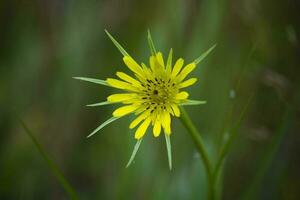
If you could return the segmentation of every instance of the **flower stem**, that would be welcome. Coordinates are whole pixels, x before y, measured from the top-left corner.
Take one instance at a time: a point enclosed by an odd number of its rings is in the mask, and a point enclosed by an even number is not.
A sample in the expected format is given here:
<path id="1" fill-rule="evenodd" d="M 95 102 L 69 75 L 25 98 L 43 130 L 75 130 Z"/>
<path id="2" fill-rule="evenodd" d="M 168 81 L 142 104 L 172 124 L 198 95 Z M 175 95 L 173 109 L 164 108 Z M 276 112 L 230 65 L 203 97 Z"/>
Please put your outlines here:
<path id="1" fill-rule="evenodd" d="M 204 146 L 204 143 L 202 138 L 198 131 L 191 120 L 189 116 L 183 107 L 180 107 L 181 113 L 180 119 L 182 123 L 188 131 L 202 159 L 207 173 L 208 185 L 208 199 L 213 200 L 215 199 L 214 184 L 215 180 L 214 182 L 213 170 L 208 154 Z"/>

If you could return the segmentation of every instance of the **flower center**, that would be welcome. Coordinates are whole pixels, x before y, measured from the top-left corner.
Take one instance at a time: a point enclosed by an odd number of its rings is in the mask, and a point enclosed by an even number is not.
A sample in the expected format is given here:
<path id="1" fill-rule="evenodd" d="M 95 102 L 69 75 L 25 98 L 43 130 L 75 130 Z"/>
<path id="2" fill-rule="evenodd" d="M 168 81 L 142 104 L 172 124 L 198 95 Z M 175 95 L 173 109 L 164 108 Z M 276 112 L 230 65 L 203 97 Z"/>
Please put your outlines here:
<path id="1" fill-rule="evenodd" d="M 173 102 L 177 93 L 178 93 L 178 89 L 175 83 L 174 83 L 169 79 L 165 80 L 161 78 L 156 78 L 153 80 L 147 79 L 145 84 L 143 84 L 144 88 L 142 95 L 142 99 L 145 99 L 144 103 L 150 106 L 155 106 L 153 107 L 160 106 L 164 106 Z"/>

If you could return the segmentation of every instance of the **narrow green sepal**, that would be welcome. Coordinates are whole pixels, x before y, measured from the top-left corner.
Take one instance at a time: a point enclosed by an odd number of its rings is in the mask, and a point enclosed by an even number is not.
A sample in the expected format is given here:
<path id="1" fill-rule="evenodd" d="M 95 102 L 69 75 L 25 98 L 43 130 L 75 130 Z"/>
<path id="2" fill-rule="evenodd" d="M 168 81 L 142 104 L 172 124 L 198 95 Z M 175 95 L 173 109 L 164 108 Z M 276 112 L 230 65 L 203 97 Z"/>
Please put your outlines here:
<path id="1" fill-rule="evenodd" d="M 165 136 L 167 150 L 168 160 L 169 165 L 169 169 L 172 170 L 172 155 L 171 146 L 170 135 L 164 134 Z"/>
<path id="2" fill-rule="evenodd" d="M 192 100 L 186 100 L 188 101 L 178 104 L 182 106 L 197 105 L 206 104 L 207 102 L 206 101 Z"/>
<path id="3" fill-rule="evenodd" d="M 109 124 L 120 118 L 121 117 L 112 117 L 110 118 L 103 123 L 99 126 L 91 133 L 86 137 L 88 138 L 92 136 L 100 130 Z"/>
<path id="4" fill-rule="evenodd" d="M 98 79 L 91 78 L 85 77 L 72 77 L 75 79 L 89 82 L 103 85 L 108 86 L 110 85 L 106 82 L 106 81 Z"/>
<path id="5" fill-rule="evenodd" d="M 142 138 L 138 140 L 135 145 L 133 151 L 129 160 L 126 166 L 127 169 L 129 166 L 130 166 L 134 159 L 141 143 L 142 142 Z"/>
<path id="6" fill-rule="evenodd" d="M 105 105 L 113 104 L 115 102 L 111 102 L 105 101 L 106 102 L 102 102 L 91 104 L 85 105 L 88 107 L 93 107 Z"/>
<path id="7" fill-rule="evenodd" d="M 148 40 L 148 44 L 152 55 L 156 55 L 156 53 L 157 53 L 152 39 L 151 34 L 149 28 L 148 30 L 148 38 L 147 36 Z"/>
<path id="8" fill-rule="evenodd" d="M 123 56 L 130 56 L 126 51 L 119 43 L 116 39 L 114 39 L 112 35 L 105 29 L 105 31 L 108 36 L 111 40 L 115 46 L 116 46 Z"/>
<path id="9" fill-rule="evenodd" d="M 200 63 L 211 51 L 215 48 L 217 44 L 214 45 L 209 49 L 201 55 L 196 59 L 195 60 L 194 62 L 196 65 Z"/>

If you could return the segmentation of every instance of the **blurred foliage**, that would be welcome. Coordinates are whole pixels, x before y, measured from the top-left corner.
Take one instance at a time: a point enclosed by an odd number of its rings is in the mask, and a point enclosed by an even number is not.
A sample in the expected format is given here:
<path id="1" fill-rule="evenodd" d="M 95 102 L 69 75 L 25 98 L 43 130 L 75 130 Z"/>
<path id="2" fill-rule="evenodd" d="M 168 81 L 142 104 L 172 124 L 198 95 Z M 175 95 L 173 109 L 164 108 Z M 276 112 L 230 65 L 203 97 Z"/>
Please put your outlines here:
<path id="1" fill-rule="evenodd" d="M 300 148 L 299 123 L 300 93 L 299 64 L 300 2 L 296 0 L 277 1 L 265 0 L 176 0 L 154 1 L 123 0 L 100 1 L 46 0 L 1 0 L 0 5 L 0 132 L 0 199 L 68 199 L 66 194 L 12 113 L 12 109 L 16 110 L 53 160 L 60 168 L 82 199 L 200 199 L 206 196 L 206 178 L 201 161 L 186 131 L 177 119 L 173 126 L 172 142 L 173 158 L 173 170 L 169 171 L 164 137 L 154 138 L 148 132 L 132 166 L 126 170 L 125 166 L 135 143 L 132 131 L 128 129 L 130 116 L 115 122 L 91 138 L 85 139 L 88 133 L 111 116 L 113 106 L 86 109 L 85 104 L 98 102 L 105 99 L 107 95 L 113 92 L 111 88 L 74 81 L 72 76 L 85 76 L 103 79 L 114 76 L 115 71 L 128 71 L 122 62 L 121 55 L 103 32 L 107 28 L 139 62 L 146 61 L 149 54 L 147 43 L 147 28 L 151 29 L 155 45 L 166 54 L 173 47 L 175 57 L 183 56 L 187 61 L 193 60 L 214 44 L 218 43 L 217 48 L 202 62 L 194 73 L 200 81 L 190 89 L 192 98 L 206 100 L 206 105 L 187 109 L 203 136 L 213 158 L 217 157 L 220 147 L 249 97 L 255 95 L 227 159 L 222 176 L 223 186 L 223 199 L 300 199 Z"/>

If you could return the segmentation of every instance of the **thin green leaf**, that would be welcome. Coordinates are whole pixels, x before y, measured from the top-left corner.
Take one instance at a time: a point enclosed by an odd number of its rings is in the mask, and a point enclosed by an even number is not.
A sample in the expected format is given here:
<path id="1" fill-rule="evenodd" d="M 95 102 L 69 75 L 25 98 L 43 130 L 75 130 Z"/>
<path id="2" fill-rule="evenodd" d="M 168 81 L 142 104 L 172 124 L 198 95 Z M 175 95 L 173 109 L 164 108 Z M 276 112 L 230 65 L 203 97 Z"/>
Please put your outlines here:
<path id="1" fill-rule="evenodd" d="M 150 50 L 152 55 L 156 55 L 156 51 L 151 35 L 149 28 L 148 31 L 148 35 L 147 39 L 148 37 L 148 42 Z"/>
<path id="2" fill-rule="evenodd" d="M 215 48 L 217 44 L 214 45 L 200 56 L 194 61 L 195 64 L 199 64 L 211 51 Z"/>
<path id="3" fill-rule="evenodd" d="M 246 104 L 242 110 L 239 116 L 237 121 L 234 126 L 230 132 L 229 138 L 228 138 L 223 146 L 222 146 L 219 157 L 217 161 L 216 166 L 214 172 L 214 176 L 217 178 L 219 175 L 225 158 L 228 153 L 231 146 L 235 137 L 236 137 L 238 130 L 241 125 L 242 120 L 243 120 L 246 113 L 253 97 L 253 93 L 249 98 Z"/>
<path id="4" fill-rule="evenodd" d="M 106 81 L 98 79 L 85 77 L 74 77 L 72 78 L 76 79 L 89 82 L 98 84 L 108 86 L 110 86 Z"/>
<path id="5" fill-rule="evenodd" d="M 46 152 L 43 147 L 38 141 L 35 137 L 34 135 L 26 125 L 21 118 L 17 115 L 17 117 L 21 125 L 33 143 L 42 157 L 46 162 L 48 166 L 61 185 L 64 189 L 68 195 L 70 199 L 74 200 L 78 200 L 79 199 L 76 192 L 71 185 L 66 179 L 63 174 L 55 163 L 50 158 Z"/>
<path id="6" fill-rule="evenodd" d="M 123 56 L 129 56 L 129 55 L 123 47 L 118 43 L 116 39 L 114 39 L 112 35 L 106 30 L 105 31 L 106 33 L 111 40 L 121 53 Z"/>
<path id="7" fill-rule="evenodd" d="M 92 133 L 87 136 L 87 138 L 91 137 L 92 136 L 100 130 L 109 124 L 120 118 L 121 117 L 112 117 L 110 118 L 103 123 L 95 129 Z"/>
<path id="8" fill-rule="evenodd" d="M 111 102 L 105 101 L 106 102 L 102 102 L 91 104 L 85 105 L 88 107 L 93 107 L 105 105 L 112 104 L 115 102 Z"/>
<path id="9" fill-rule="evenodd" d="M 171 146 L 170 135 L 164 134 L 165 136 L 167 150 L 168 160 L 169 165 L 169 169 L 172 170 L 172 155 Z"/>
<path id="10" fill-rule="evenodd" d="M 173 49 L 171 48 L 168 56 L 167 63 L 166 67 L 167 71 L 171 72 L 172 64 Z"/>
<path id="11" fill-rule="evenodd" d="M 192 100 L 186 100 L 188 101 L 179 104 L 179 105 L 184 106 L 197 105 L 206 104 L 207 102 L 206 101 Z"/>
<path id="12" fill-rule="evenodd" d="M 133 151 L 129 160 L 126 166 L 127 169 L 131 164 L 135 157 L 140 145 L 142 141 L 142 139 L 139 139 L 135 145 Z"/>

